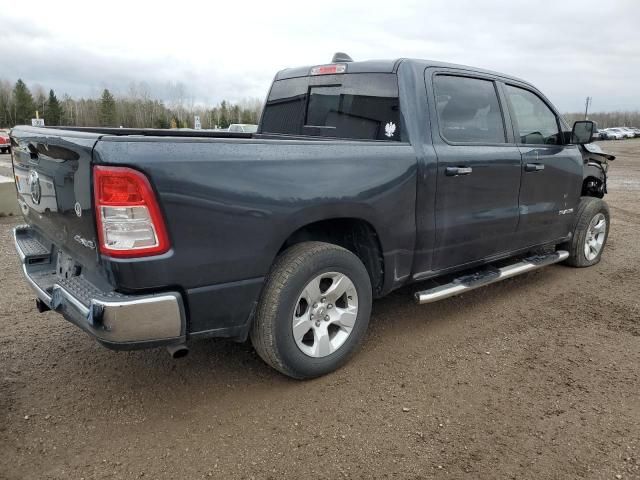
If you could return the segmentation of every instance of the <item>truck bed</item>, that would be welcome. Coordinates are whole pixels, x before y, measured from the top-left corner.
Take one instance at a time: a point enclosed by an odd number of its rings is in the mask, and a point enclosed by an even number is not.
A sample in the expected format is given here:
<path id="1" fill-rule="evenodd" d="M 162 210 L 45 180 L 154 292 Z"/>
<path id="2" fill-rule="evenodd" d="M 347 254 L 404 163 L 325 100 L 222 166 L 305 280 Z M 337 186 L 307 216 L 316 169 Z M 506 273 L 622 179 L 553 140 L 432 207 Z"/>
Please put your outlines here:
<path id="1" fill-rule="evenodd" d="M 408 278 L 415 238 L 416 158 L 413 146 L 402 142 L 296 138 L 282 135 L 147 129 L 78 128 L 40 128 L 20 126 L 11 131 L 15 144 L 13 164 L 18 186 L 19 203 L 31 232 L 46 246 L 51 265 L 56 267 L 57 277 L 78 273 L 101 291 L 131 296 L 180 291 L 188 314 L 186 327 L 188 336 L 226 336 L 245 339 L 249 320 L 267 271 L 287 239 L 302 227 L 331 218 L 359 218 L 371 225 L 387 254 L 387 260 L 392 266 L 379 287 L 390 288 Z M 115 258 L 100 253 L 95 220 L 93 170 L 97 166 L 126 167 L 143 173 L 152 185 L 165 221 L 171 248 L 161 255 L 133 259 Z"/>
<path id="2" fill-rule="evenodd" d="M 194 137 L 217 138 L 251 138 L 253 134 L 249 133 L 230 132 L 224 131 L 201 130 L 179 129 L 130 128 L 98 127 L 66 127 L 53 126 L 49 127 L 43 127 L 44 129 L 82 132 L 96 134 L 123 136 L 142 136 L 165 137 Z"/>

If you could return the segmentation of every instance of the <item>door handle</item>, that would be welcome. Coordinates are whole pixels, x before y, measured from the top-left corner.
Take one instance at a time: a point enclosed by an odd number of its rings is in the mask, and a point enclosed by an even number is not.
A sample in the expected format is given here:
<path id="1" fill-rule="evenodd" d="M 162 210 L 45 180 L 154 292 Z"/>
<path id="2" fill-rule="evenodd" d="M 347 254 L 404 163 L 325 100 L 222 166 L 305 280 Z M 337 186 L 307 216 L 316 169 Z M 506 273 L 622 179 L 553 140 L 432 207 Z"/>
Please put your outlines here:
<path id="1" fill-rule="evenodd" d="M 445 174 L 448 176 L 453 176 L 468 175 L 472 173 L 472 168 L 470 167 L 446 167 Z"/>
<path id="2" fill-rule="evenodd" d="M 524 168 L 526 172 L 537 172 L 543 170 L 545 168 L 544 164 L 536 163 L 527 163 Z"/>

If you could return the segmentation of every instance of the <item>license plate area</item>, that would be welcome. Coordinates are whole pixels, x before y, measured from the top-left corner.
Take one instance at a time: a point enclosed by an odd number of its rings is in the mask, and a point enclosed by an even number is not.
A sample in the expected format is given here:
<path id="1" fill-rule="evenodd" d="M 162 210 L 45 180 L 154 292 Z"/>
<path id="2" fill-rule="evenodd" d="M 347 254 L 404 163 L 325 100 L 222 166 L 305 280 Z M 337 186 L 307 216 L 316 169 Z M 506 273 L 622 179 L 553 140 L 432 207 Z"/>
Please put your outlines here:
<path id="1" fill-rule="evenodd" d="M 69 255 L 62 251 L 59 251 L 57 256 L 56 267 L 56 275 L 60 278 L 67 279 L 81 274 L 81 266 Z"/>

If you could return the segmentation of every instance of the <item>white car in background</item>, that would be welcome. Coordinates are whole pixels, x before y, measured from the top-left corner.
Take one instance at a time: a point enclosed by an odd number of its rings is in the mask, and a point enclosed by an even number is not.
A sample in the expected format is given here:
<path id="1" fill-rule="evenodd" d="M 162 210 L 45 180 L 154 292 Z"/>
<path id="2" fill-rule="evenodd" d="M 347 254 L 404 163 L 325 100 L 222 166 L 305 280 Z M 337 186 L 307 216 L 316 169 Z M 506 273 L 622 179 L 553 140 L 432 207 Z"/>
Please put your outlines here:
<path id="1" fill-rule="evenodd" d="M 628 127 L 619 127 L 619 129 L 632 136 L 628 137 L 630 138 L 634 138 L 636 135 L 637 137 L 637 132 L 632 128 Z"/>
<path id="2" fill-rule="evenodd" d="M 252 124 L 231 124 L 228 129 L 229 132 L 242 133 L 256 133 L 257 131 L 258 125 Z"/>
<path id="3" fill-rule="evenodd" d="M 610 128 L 606 128 L 608 129 L 604 129 L 600 130 L 601 134 L 603 134 L 605 139 L 610 140 L 620 140 L 625 138 L 625 136 L 620 132 L 615 131 Z"/>
<path id="4" fill-rule="evenodd" d="M 633 133 L 626 131 L 619 127 L 614 127 L 616 128 L 610 128 L 609 130 L 619 134 L 621 135 L 623 139 L 626 138 L 633 138 L 635 135 Z"/>

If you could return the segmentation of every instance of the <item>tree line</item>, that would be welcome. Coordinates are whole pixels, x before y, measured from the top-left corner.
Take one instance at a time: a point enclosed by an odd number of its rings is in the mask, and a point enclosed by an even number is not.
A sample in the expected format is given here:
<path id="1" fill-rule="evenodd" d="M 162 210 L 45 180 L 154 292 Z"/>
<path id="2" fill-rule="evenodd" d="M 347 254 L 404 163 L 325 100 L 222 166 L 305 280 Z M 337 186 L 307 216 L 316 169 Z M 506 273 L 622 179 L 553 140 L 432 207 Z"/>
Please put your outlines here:
<path id="1" fill-rule="evenodd" d="M 597 112 L 588 114 L 588 119 L 596 123 L 596 124 L 599 129 L 624 126 L 629 127 L 635 127 L 640 128 L 640 111 L 615 111 L 611 112 Z M 573 122 L 577 120 L 585 120 L 584 112 L 580 113 L 571 113 L 563 115 L 570 125 L 573 125 Z"/>
<path id="2" fill-rule="evenodd" d="M 0 128 L 10 128 L 16 125 L 31 124 L 31 119 L 36 117 L 36 110 L 40 118 L 44 118 L 46 126 L 71 126 L 90 127 L 95 126 L 137 128 L 193 128 L 196 114 L 200 117 L 201 125 L 203 129 L 226 128 L 233 123 L 258 124 L 263 102 L 258 99 L 248 99 L 235 103 L 224 100 L 213 106 L 195 105 L 193 101 L 188 102 L 184 87 L 179 84 L 177 98 L 169 103 L 153 98 L 145 84 L 132 84 L 127 94 L 117 95 L 105 88 L 99 98 L 74 98 L 65 93 L 60 99 L 53 89 L 46 90 L 38 84 L 31 89 L 20 78 L 14 83 L 0 78 Z"/>

